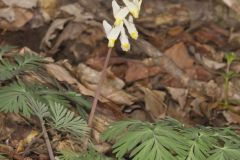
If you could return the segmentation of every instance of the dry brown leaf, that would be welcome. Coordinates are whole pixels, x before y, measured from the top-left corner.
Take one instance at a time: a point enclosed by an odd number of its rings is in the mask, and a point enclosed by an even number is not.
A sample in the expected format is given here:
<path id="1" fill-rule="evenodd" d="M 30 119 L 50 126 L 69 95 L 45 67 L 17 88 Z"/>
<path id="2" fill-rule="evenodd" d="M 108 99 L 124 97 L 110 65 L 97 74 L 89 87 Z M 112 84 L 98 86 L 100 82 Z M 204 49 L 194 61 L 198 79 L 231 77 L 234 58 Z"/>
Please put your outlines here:
<path id="1" fill-rule="evenodd" d="M 175 18 L 173 15 L 169 14 L 160 14 L 162 15 L 157 15 L 155 21 L 155 25 L 159 26 L 160 25 L 166 24 L 170 24 L 174 22 Z"/>
<path id="2" fill-rule="evenodd" d="M 82 32 L 86 30 L 86 26 L 81 23 L 77 22 L 74 22 L 70 23 L 66 26 L 62 32 L 58 37 L 58 38 L 56 42 L 50 51 L 51 55 L 52 54 L 56 53 L 59 49 L 59 46 L 64 42 L 68 40 L 72 40 L 77 39 Z"/>
<path id="3" fill-rule="evenodd" d="M 240 115 L 232 112 L 230 111 L 224 111 L 223 114 L 226 119 L 228 122 L 228 123 L 233 124 L 240 124 Z"/>
<path id="4" fill-rule="evenodd" d="M 240 4 L 239 0 L 221 0 L 225 3 L 231 8 L 235 11 L 240 14 Z"/>
<path id="5" fill-rule="evenodd" d="M 226 66 L 226 64 L 224 63 L 220 63 L 209 59 L 205 57 L 202 57 L 203 63 L 208 67 L 212 69 L 217 70 L 222 68 Z"/>
<path id="6" fill-rule="evenodd" d="M 13 9 L 14 8 L 8 7 L 10 8 L 6 8 L 0 9 L 0 18 L 2 18 L 8 21 L 9 22 L 11 22 L 15 20 L 15 13 Z"/>
<path id="7" fill-rule="evenodd" d="M 127 93 L 123 90 L 121 89 L 123 88 L 125 84 L 122 80 L 115 76 L 109 71 L 108 74 L 107 78 L 103 83 L 103 85 L 101 89 L 101 95 L 102 95 L 108 99 L 118 104 L 129 105 L 131 105 L 137 99 L 134 97 Z M 79 64 L 79 65 L 77 68 L 77 75 L 81 82 L 82 83 L 88 88 L 92 90 L 95 90 L 101 74 L 97 71 L 83 64 Z"/>
<path id="8" fill-rule="evenodd" d="M 188 54 L 187 48 L 186 48 L 185 44 L 181 42 L 181 43 L 176 44 L 170 48 L 165 51 L 165 53 L 170 59 L 174 61 L 179 68 L 184 69 L 191 68 L 193 65 L 194 61 Z"/>
<path id="9" fill-rule="evenodd" d="M 190 78 L 196 79 L 202 81 L 208 81 L 212 79 L 212 74 L 208 72 L 205 68 L 199 65 L 194 65 L 192 68 L 186 69 L 187 76 L 188 74 Z"/>
<path id="10" fill-rule="evenodd" d="M 188 94 L 188 89 L 178 88 L 167 87 L 168 90 L 173 99 L 177 101 L 182 109 L 183 109 L 186 103 L 187 98 Z"/>
<path id="11" fill-rule="evenodd" d="M 63 30 L 64 26 L 70 19 L 68 18 L 64 18 L 62 19 L 58 19 L 53 22 L 49 28 L 47 32 L 41 42 L 40 48 L 46 50 L 48 49 L 46 48 L 51 48 L 52 46 L 51 42 L 50 41 L 54 39 L 54 37 L 55 39 L 57 35 L 55 34 L 57 34 L 56 31 L 61 30 Z"/>
<path id="12" fill-rule="evenodd" d="M 161 71 L 163 70 L 159 67 L 149 67 L 145 66 L 142 62 L 138 61 L 128 61 L 127 64 L 128 64 L 128 68 L 126 72 L 125 77 L 126 82 L 132 82 L 134 81 L 143 79 L 148 77 L 153 76 L 157 74 Z"/>
<path id="13" fill-rule="evenodd" d="M 21 28 L 28 22 L 33 18 L 33 13 L 26 9 L 22 8 L 13 8 L 14 13 L 15 17 L 10 17 L 10 19 L 12 18 L 14 19 L 10 22 L 7 20 L 0 20 L 0 28 L 5 29 L 3 30 L 8 30 L 13 31 L 17 30 Z"/>
<path id="14" fill-rule="evenodd" d="M 83 94 L 84 95 L 93 96 L 96 94 L 93 91 L 87 88 L 78 81 L 78 80 L 71 76 L 71 75 L 66 69 L 59 65 L 55 64 L 51 63 L 53 64 L 46 64 L 45 67 L 49 74 L 56 78 L 57 80 L 62 82 L 66 82 L 72 85 L 76 85 L 79 90 L 79 92 Z M 101 96 L 100 95 L 99 100 L 104 103 L 106 102 L 110 102 L 107 99 Z"/>
<path id="15" fill-rule="evenodd" d="M 146 110 L 150 112 L 154 119 L 157 119 L 163 116 L 165 116 L 167 108 L 164 102 L 166 94 L 164 92 L 157 90 L 151 90 L 148 88 L 140 86 L 140 89 L 145 93 L 144 102 L 145 100 Z"/>
<path id="16" fill-rule="evenodd" d="M 84 8 L 83 10 L 82 6 L 79 5 L 79 3 L 72 3 L 74 4 L 69 4 L 61 7 L 60 10 L 61 10 L 73 16 L 75 16 L 75 21 L 80 22 L 81 22 L 87 19 L 93 19 L 93 16 L 84 12 Z"/>
<path id="17" fill-rule="evenodd" d="M 43 12 L 47 13 L 50 17 L 53 17 L 54 16 L 57 9 L 58 4 L 58 0 L 39 0 L 40 7 L 42 11 Z"/>
<path id="18" fill-rule="evenodd" d="M 204 56 L 200 56 L 202 55 L 196 53 L 195 56 L 198 61 L 205 66 L 210 69 L 217 70 L 225 67 L 226 65 L 225 63 L 221 63 L 210 59 Z"/>
<path id="19" fill-rule="evenodd" d="M 37 6 L 37 4 L 38 0 L 2 0 L 6 5 L 11 6 L 18 6 L 18 7 L 30 9 Z"/>

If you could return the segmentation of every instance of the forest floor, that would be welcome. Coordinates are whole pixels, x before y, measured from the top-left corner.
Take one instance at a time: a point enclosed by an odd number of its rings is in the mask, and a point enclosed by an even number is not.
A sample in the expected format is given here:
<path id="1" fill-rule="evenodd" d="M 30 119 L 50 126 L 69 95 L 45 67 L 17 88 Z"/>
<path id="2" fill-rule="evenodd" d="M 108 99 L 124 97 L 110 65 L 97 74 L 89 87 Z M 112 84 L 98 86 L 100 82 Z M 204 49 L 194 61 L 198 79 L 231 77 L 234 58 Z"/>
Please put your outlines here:
<path id="1" fill-rule="evenodd" d="M 240 83 L 239 79 L 240 67 L 240 18 L 240 4 L 230 5 L 225 1 L 213 0 L 143 0 L 140 16 L 135 22 L 139 33 L 139 39 L 135 41 L 131 40 L 131 50 L 123 53 L 118 42 L 113 50 L 107 70 L 107 75 L 101 90 L 101 94 L 94 119 L 92 139 L 98 151 L 103 152 L 109 151 L 111 146 L 99 139 L 99 134 L 105 130 L 107 124 L 111 122 L 129 118 L 144 121 L 155 122 L 159 119 L 170 117 L 176 119 L 187 126 L 193 126 L 200 125 L 218 127 L 232 126 L 238 133 L 240 129 Z M 45 71 L 45 76 L 51 76 L 63 88 L 71 89 L 80 94 L 91 104 L 93 100 L 96 87 L 99 80 L 108 49 L 106 37 L 102 25 L 103 20 L 113 21 L 111 5 L 111 0 L 93 0 L 89 1 L 81 0 L 44 0 L 24 2 L 24 0 L 0 0 L 0 48 L 6 45 L 16 46 L 19 53 L 30 50 L 36 54 L 45 57 L 48 63 L 44 65 Z M 43 141 L 40 137 L 30 149 L 26 147 L 30 142 L 26 139 L 37 137 L 40 133 L 38 122 L 34 119 L 26 118 L 18 114 L 0 112 L 0 152 L 16 159 L 21 159 L 23 153 L 30 159 L 48 159 L 48 152 Z M 77 150 L 79 146 L 72 138 L 65 134 L 61 135 L 51 131 L 50 135 L 53 148 L 56 152 L 61 145 L 70 145 Z M 26 76 L 22 75 L 18 77 L 24 81 L 38 79 L 33 73 Z M 70 109 L 77 114 L 77 108 L 73 104 Z M 0 88 L 9 82 L 2 82 L 0 77 Z M 40 79 L 41 83 L 48 84 L 48 80 Z M 89 107 L 86 111 L 90 111 Z"/>

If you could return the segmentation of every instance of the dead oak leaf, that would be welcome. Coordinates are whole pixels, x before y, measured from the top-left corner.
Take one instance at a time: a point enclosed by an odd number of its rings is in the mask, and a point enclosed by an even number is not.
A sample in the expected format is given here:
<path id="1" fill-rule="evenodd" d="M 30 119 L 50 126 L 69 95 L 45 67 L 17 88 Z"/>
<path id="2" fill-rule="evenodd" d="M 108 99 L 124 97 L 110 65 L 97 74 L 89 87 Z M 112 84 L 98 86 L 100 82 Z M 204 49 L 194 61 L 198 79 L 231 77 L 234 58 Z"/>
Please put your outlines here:
<path id="1" fill-rule="evenodd" d="M 125 83 L 119 78 L 109 71 L 106 78 L 102 85 L 101 90 L 101 95 L 110 100 L 118 104 L 126 105 L 130 105 L 134 103 L 136 100 L 137 99 L 133 96 L 124 91 L 123 88 L 125 85 Z M 101 74 L 101 72 L 99 72 L 89 67 L 84 64 L 79 64 L 77 68 L 77 76 L 80 80 L 82 84 L 84 84 L 87 88 L 92 90 L 96 90 Z"/>
<path id="2" fill-rule="evenodd" d="M 226 119 L 228 122 L 228 123 L 233 124 L 240 124 L 240 115 L 232 112 L 230 111 L 224 111 L 223 114 Z"/>
<path id="3" fill-rule="evenodd" d="M 176 64 L 179 68 L 184 69 L 191 68 L 193 65 L 194 61 L 189 55 L 186 47 L 184 43 L 181 42 L 181 43 L 176 44 L 170 48 L 165 51 L 166 56 L 167 56 L 176 63 Z"/>
<path id="4" fill-rule="evenodd" d="M 10 9 L 8 13 L 13 15 L 8 15 L 11 16 L 6 18 L 8 19 L 4 19 L 0 20 L 0 28 L 6 30 L 14 31 L 19 29 L 21 28 L 28 22 L 33 18 L 33 13 L 30 11 L 26 9 L 22 8 L 12 8 L 12 10 Z M 10 19 L 11 19 L 11 21 L 7 21 Z M 14 15 L 13 13 L 14 11 Z"/>
<path id="5" fill-rule="evenodd" d="M 143 62 L 139 61 L 129 61 L 127 62 L 128 68 L 126 72 L 125 77 L 126 82 L 133 82 L 137 80 L 139 80 L 150 77 L 151 76 L 153 76 L 157 74 L 163 70 L 159 67 L 153 66 L 155 67 L 148 67 L 143 64 Z"/>
<path id="6" fill-rule="evenodd" d="M 87 88 L 79 82 L 76 78 L 72 77 L 72 75 L 63 67 L 59 65 L 52 63 L 50 64 L 46 64 L 45 67 L 49 74 L 56 78 L 57 80 L 62 82 L 66 82 L 71 85 L 76 85 L 78 89 L 81 94 L 90 96 L 94 97 L 95 94 L 94 91 L 91 90 Z M 101 96 L 99 97 L 99 101 L 105 103 L 110 101 Z"/>
<path id="7" fill-rule="evenodd" d="M 141 86 L 138 87 L 143 91 L 145 95 L 144 98 L 146 109 L 146 110 L 150 112 L 150 115 L 152 115 L 154 119 L 157 119 L 163 116 L 165 116 L 167 109 L 165 102 L 164 104 L 165 96 L 166 96 L 165 92 L 164 92 L 157 90 L 152 90 L 148 88 Z"/>
<path id="8" fill-rule="evenodd" d="M 30 9 L 37 6 L 37 4 L 38 0 L 1 0 L 8 6 L 18 6 L 18 7 Z"/>
<path id="9" fill-rule="evenodd" d="M 167 87 L 168 90 L 173 99 L 177 101 L 182 109 L 183 109 L 186 103 L 187 98 L 188 94 L 188 89 L 178 88 Z"/>

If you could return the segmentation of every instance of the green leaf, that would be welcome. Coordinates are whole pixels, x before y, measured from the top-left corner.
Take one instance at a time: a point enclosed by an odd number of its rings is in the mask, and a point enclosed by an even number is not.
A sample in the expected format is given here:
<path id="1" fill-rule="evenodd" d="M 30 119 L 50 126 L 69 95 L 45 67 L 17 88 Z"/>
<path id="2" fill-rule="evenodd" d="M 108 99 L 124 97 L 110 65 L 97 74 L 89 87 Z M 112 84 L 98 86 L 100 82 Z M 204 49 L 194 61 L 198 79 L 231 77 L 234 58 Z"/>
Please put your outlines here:
<path id="1" fill-rule="evenodd" d="M 32 110 L 35 115 L 36 115 L 41 119 L 46 118 L 44 117 L 49 117 L 50 114 L 48 110 L 48 106 L 45 104 L 36 100 L 32 97 L 26 97 L 28 98 L 28 102 L 27 102 L 29 106 Z"/>
<path id="2" fill-rule="evenodd" d="M 3 59 L 3 55 L 8 52 L 9 52 L 17 47 L 14 46 L 6 45 L 3 46 L 1 46 L 0 49 L 0 61 L 4 60 Z"/>
<path id="3" fill-rule="evenodd" d="M 80 137 L 88 135 L 89 131 L 89 129 L 85 121 L 78 116 L 76 118 L 74 112 L 72 112 L 65 108 L 60 104 L 56 103 L 52 103 L 50 104 L 51 114 L 51 118 L 53 122 L 53 127 L 58 130 L 67 132 L 76 136 Z"/>
<path id="4" fill-rule="evenodd" d="M 148 123 L 135 120 L 128 121 L 123 121 L 117 122 L 112 124 L 108 130 L 103 134 L 103 139 L 111 140 L 115 138 L 117 142 L 113 145 L 113 152 L 116 153 L 116 157 L 120 159 L 121 158 L 128 153 L 130 153 L 130 157 L 133 157 L 133 160 L 175 160 L 177 156 L 182 156 L 186 155 L 186 146 L 184 143 L 185 139 L 182 135 L 177 133 L 178 128 L 179 126 L 170 121 L 161 122 L 161 121 L 155 124 Z"/>
<path id="5" fill-rule="evenodd" d="M 17 54 L 12 58 L 15 58 L 11 61 L 3 59 L 0 64 L 0 80 L 2 80 L 2 81 L 10 79 L 17 75 L 27 71 L 34 71 L 42 68 L 41 67 L 41 66 L 44 61 L 43 58 L 39 57 L 40 56 L 33 55 L 29 53 L 25 53 L 24 56 Z"/>
<path id="6" fill-rule="evenodd" d="M 0 152 L 0 160 L 10 160 L 2 154 Z"/>
<path id="7" fill-rule="evenodd" d="M 213 153 L 212 155 L 207 158 L 207 160 L 239 160 L 240 156 L 240 144 L 225 144 L 225 146 L 223 147 L 218 147 L 214 150 L 213 150 L 209 153 Z"/>
<path id="8" fill-rule="evenodd" d="M 62 149 L 59 156 L 56 156 L 60 159 L 58 160 L 112 160 L 112 158 L 109 158 L 97 152 L 92 148 L 88 149 L 88 151 L 86 153 L 82 154 L 76 152 L 71 150 L 72 149 L 67 148 L 66 149 Z"/>
<path id="9" fill-rule="evenodd" d="M 231 52 L 232 53 L 227 53 L 225 56 L 226 61 L 227 59 L 227 64 L 229 65 L 235 60 L 236 60 L 237 57 L 235 53 Z"/>
<path id="10" fill-rule="evenodd" d="M 61 154 L 58 156 L 57 156 L 59 160 L 80 160 L 80 154 L 77 153 L 68 148 L 64 149 L 61 149 L 59 153 Z"/>
<path id="11" fill-rule="evenodd" d="M 188 154 L 186 159 L 189 160 L 195 160 L 206 159 L 208 156 L 209 158 L 209 151 L 214 148 L 215 145 L 218 145 L 218 141 L 215 135 L 215 131 L 210 129 L 198 128 L 192 128 L 188 129 L 185 129 L 185 137 L 189 138 L 188 143 L 189 147 Z"/>
<path id="12" fill-rule="evenodd" d="M 81 158 L 77 160 L 112 160 L 114 159 L 105 156 L 99 153 L 92 148 L 89 148 L 87 152 L 88 153 L 86 153 L 80 157 Z"/>
<path id="13" fill-rule="evenodd" d="M 27 102 L 28 102 L 28 98 L 26 98 L 31 96 L 26 87 L 22 82 L 17 82 L 19 83 L 14 83 L 9 85 L 9 86 L 2 87 L 0 90 L 0 111 L 2 111 L 6 113 L 8 112 L 12 112 L 21 114 L 27 117 L 28 117 L 32 114 L 32 110 L 31 109 L 28 105 Z"/>

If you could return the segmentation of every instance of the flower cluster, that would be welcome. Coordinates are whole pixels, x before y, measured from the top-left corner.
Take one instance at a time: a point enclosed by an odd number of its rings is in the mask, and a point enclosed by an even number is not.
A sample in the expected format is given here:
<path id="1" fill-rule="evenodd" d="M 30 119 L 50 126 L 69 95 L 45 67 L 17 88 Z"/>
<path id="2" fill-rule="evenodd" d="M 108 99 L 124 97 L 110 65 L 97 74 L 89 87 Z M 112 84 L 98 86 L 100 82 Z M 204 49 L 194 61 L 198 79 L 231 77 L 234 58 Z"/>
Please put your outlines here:
<path id="1" fill-rule="evenodd" d="M 114 24 L 112 27 L 105 19 L 103 22 L 103 26 L 109 42 L 108 43 L 108 47 L 114 47 L 115 42 L 118 38 L 120 34 L 121 49 L 122 47 L 123 51 L 128 51 L 130 48 L 130 44 L 128 38 L 128 37 L 125 31 L 125 27 L 126 27 L 131 37 L 136 40 L 138 37 L 138 33 L 135 26 L 133 21 L 133 17 L 138 19 L 142 0 L 123 0 L 125 6 L 121 6 L 115 1 L 117 0 L 113 0 L 112 3 L 113 13 L 115 20 Z"/>

